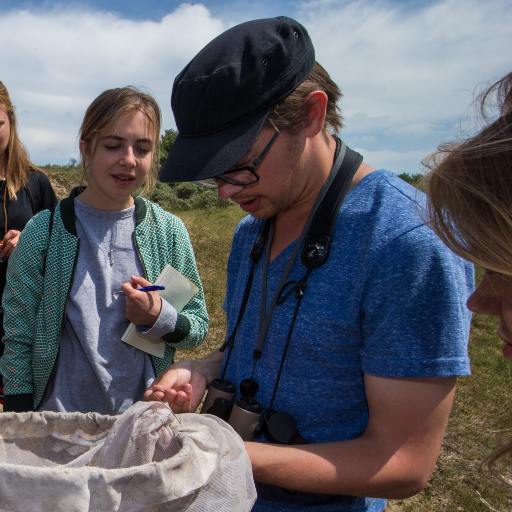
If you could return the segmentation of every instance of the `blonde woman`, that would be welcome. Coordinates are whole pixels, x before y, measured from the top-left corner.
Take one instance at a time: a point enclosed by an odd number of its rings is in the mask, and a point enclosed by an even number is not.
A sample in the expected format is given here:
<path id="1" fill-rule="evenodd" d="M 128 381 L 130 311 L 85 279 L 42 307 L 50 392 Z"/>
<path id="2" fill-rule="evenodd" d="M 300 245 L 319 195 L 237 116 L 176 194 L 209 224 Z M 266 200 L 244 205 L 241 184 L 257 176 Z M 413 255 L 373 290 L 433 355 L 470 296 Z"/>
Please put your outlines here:
<path id="1" fill-rule="evenodd" d="M 496 334 L 505 342 L 503 356 L 512 361 L 512 72 L 485 90 L 480 99 L 480 112 L 489 123 L 478 134 L 462 142 L 443 145 L 425 164 L 432 170 L 427 177 L 428 211 L 430 225 L 448 246 L 459 255 L 486 269 L 482 281 L 467 302 L 468 308 L 476 313 L 497 316 L 501 320 Z M 495 460 L 505 454 L 512 451 L 512 442 L 486 459 L 490 471 L 495 473 L 492 466 Z M 504 482 L 512 485 L 500 475 L 496 475 Z"/>
<path id="2" fill-rule="evenodd" d="M 176 347 L 193 348 L 203 341 L 209 325 L 204 296 L 187 230 L 180 219 L 134 193 L 141 187 L 150 192 L 156 178 L 161 116 L 160 110 L 154 98 L 132 87 L 104 91 L 88 107 L 79 134 L 82 163 L 86 171 L 87 187 L 77 187 L 56 208 L 53 216 L 48 210 L 40 213 L 27 225 L 11 258 L 4 301 L 9 329 L 4 337 L 5 351 L 0 363 L 5 385 L 6 410 L 17 412 L 36 410 L 95 412 L 113 415 L 119 414 L 140 399 L 157 374 L 172 364 Z M 199 291 L 179 313 L 153 290 L 147 293 L 136 289 L 153 283 L 166 264 L 170 264 L 197 285 Z M 131 321 L 148 337 L 166 340 L 165 357 L 155 357 L 124 343 L 121 338 Z M 183 400 L 187 395 L 185 390 L 179 397 Z"/>
<path id="3" fill-rule="evenodd" d="M 0 297 L 3 293 L 6 282 L 7 260 L 17 243 L 20 232 L 34 215 L 40 211 L 47 209 L 53 209 L 57 203 L 57 198 L 46 175 L 30 162 L 28 153 L 18 137 L 15 108 L 12 104 L 8 91 L 4 84 L 0 81 L 0 252 Z M 0 308 L 0 337 L 4 335 L 3 326 L 3 309 Z M 0 403 L 3 403 L 3 397 L 2 384 L 0 375 Z M 4 345 L 0 342 L 0 357 L 3 353 Z"/>

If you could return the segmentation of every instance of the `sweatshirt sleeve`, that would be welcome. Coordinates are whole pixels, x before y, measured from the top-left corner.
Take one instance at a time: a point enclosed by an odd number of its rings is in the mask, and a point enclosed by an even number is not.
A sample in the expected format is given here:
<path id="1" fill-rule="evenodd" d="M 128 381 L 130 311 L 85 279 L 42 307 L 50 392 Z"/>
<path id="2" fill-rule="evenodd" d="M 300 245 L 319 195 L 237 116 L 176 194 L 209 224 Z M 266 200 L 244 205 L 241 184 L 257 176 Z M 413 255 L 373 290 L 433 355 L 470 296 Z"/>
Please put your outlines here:
<path id="1" fill-rule="evenodd" d="M 43 293 L 43 281 L 45 256 L 49 237 L 48 232 L 50 212 L 46 209 L 31 219 L 21 234 L 17 246 L 9 258 L 6 287 L 3 295 L 2 304 L 4 311 L 4 322 L 5 334 L 2 341 L 5 345 L 4 354 L 0 360 L 0 371 L 3 377 L 5 396 L 33 394 L 32 352 L 36 329 L 36 319 Z M 10 402 L 10 398 L 6 398 L 7 406 Z"/>
<path id="2" fill-rule="evenodd" d="M 178 314 L 176 310 L 172 305 L 162 298 L 161 311 L 154 325 L 150 327 L 144 326 L 136 326 L 137 332 L 153 339 L 158 339 L 167 334 L 175 331 Z"/>
<path id="3" fill-rule="evenodd" d="M 209 322 L 203 289 L 197 268 L 194 253 L 187 229 L 181 219 L 174 216 L 173 221 L 172 251 L 173 255 L 172 266 L 196 285 L 200 289 L 177 316 L 176 324 L 173 331 L 164 335 L 163 339 L 177 348 L 194 348 L 202 343 L 209 329 Z"/>

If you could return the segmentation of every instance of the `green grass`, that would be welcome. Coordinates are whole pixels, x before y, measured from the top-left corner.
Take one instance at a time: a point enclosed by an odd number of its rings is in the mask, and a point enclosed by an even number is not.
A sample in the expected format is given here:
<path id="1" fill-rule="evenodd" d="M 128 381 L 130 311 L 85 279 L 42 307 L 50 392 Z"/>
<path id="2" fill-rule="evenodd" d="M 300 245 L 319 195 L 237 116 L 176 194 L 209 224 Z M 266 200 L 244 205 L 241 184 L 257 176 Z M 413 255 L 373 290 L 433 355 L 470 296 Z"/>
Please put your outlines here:
<path id="1" fill-rule="evenodd" d="M 222 308 L 226 286 L 226 272 L 232 237 L 237 224 L 246 214 L 237 206 L 230 206 L 226 208 L 215 210 L 198 210 L 173 212 L 183 220 L 189 232 L 194 250 L 198 269 L 202 280 L 210 321 L 210 330 L 204 343 L 194 350 L 178 352 L 177 359 L 186 358 L 198 358 L 203 357 L 220 346 L 223 342 L 226 332 L 226 321 L 224 312 Z"/>
<path id="2" fill-rule="evenodd" d="M 469 377 L 460 378 L 454 403 L 441 453 L 434 473 L 427 487 L 419 495 L 406 500 L 390 501 L 387 510 L 394 512 L 466 512 L 495 510 L 500 512 L 512 510 L 512 496 L 498 484 L 479 471 L 479 464 L 487 455 L 499 446 L 497 436 L 491 432 L 512 426 L 512 363 L 503 358 L 501 351 L 503 343 L 495 334 L 499 322 L 496 318 L 474 315 L 469 348 L 473 374 Z M 178 352 L 178 358 L 200 358 L 222 345 L 225 334 L 225 316 L 222 308 L 226 279 L 226 270 L 232 235 L 237 224 L 245 214 L 236 205 L 221 210 L 213 211 L 195 210 L 175 213 L 183 219 L 189 231 L 193 243 L 199 270 L 205 290 L 207 304 L 212 326 L 205 343 L 195 350 Z M 481 279 L 481 268 L 477 272 L 477 280 Z M 487 501 L 492 508 L 484 504 L 482 499 Z"/>

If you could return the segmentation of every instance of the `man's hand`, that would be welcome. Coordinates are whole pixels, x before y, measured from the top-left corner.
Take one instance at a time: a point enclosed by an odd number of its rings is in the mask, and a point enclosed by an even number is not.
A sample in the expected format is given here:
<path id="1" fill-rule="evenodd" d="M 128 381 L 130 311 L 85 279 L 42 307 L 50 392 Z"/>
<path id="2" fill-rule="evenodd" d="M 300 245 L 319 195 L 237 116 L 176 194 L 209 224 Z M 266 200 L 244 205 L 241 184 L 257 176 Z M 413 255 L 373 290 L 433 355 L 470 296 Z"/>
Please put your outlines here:
<path id="1" fill-rule="evenodd" d="M 184 360 L 170 366 L 167 370 L 158 376 L 144 395 L 144 401 L 162 401 L 168 403 L 174 413 L 187 412 L 193 412 L 198 406 L 203 396 L 206 389 L 206 380 L 202 375 L 194 371 L 194 360 Z"/>
<path id="2" fill-rule="evenodd" d="M 143 292 L 137 291 L 137 288 L 151 285 L 152 283 L 141 277 L 131 276 L 132 282 L 124 283 L 121 288 L 125 295 L 126 301 L 126 318 L 131 322 L 138 326 L 145 326 L 152 327 L 158 318 L 161 310 L 162 301 L 157 291 L 149 292 Z"/>
<path id="3" fill-rule="evenodd" d="M 193 389 L 191 384 L 185 383 L 180 391 L 170 390 L 168 394 L 165 390 L 157 386 L 156 385 L 152 395 L 157 397 L 161 395 L 166 398 L 165 402 L 169 404 L 172 410 L 175 414 L 192 412 Z M 163 399 L 158 401 L 164 401 Z"/>
<path id="4" fill-rule="evenodd" d="M 2 258 L 6 258 L 9 257 L 17 244 L 19 239 L 20 231 L 15 230 L 11 230 L 6 233 L 3 239 L 0 243 L 0 247 L 1 253 Z"/>
<path id="5" fill-rule="evenodd" d="M 206 389 L 210 384 L 212 380 L 220 375 L 223 353 L 216 351 L 204 359 L 200 360 L 185 360 L 175 363 L 157 377 L 151 386 L 144 394 L 144 401 L 162 401 L 169 404 L 174 413 L 195 411 L 201 402 Z"/>

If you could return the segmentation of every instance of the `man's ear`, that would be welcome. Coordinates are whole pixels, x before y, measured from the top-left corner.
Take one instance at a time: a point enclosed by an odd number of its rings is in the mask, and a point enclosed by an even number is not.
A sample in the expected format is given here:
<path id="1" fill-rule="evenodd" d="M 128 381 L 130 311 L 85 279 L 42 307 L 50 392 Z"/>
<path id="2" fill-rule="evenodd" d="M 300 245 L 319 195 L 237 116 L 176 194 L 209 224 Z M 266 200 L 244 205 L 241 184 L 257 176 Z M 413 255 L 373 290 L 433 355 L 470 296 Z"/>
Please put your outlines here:
<path id="1" fill-rule="evenodd" d="M 304 101 L 305 106 L 308 110 L 308 120 L 304 130 L 305 137 L 313 137 L 323 130 L 326 114 L 328 99 L 327 94 L 322 90 L 310 92 Z"/>

